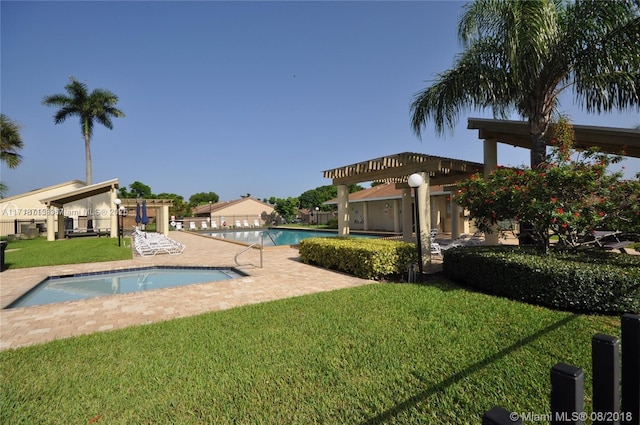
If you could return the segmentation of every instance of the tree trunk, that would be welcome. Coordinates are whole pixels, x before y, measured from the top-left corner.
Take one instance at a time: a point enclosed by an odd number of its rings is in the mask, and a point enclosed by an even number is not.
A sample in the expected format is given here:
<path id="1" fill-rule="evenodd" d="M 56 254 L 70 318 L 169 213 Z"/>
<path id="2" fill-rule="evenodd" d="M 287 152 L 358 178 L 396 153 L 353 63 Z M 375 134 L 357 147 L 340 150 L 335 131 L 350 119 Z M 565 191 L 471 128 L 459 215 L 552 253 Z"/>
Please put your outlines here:
<path id="1" fill-rule="evenodd" d="M 548 127 L 548 121 L 541 118 L 537 119 L 533 118 L 529 120 L 531 142 L 530 159 L 530 165 L 533 170 L 546 161 L 546 145 L 544 139 L 546 131 Z"/>
<path id="2" fill-rule="evenodd" d="M 89 134 L 85 131 L 84 137 L 85 141 L 85 147 L 86 169 L 86 178 L 85 182 L 88 186 L 92 184 L 92 164 L 91 159 L 90 142 L 90 138 Z"/>

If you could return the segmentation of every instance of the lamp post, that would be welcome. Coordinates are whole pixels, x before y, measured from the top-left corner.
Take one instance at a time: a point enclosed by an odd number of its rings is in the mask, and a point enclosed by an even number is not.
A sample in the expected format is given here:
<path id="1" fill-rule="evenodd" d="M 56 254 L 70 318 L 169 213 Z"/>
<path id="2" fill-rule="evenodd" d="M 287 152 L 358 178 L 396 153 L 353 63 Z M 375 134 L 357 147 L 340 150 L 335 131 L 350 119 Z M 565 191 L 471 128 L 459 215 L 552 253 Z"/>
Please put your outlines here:
<path id="1" fill-rule="evenodd" d="M 118 243 L 119 248 L 121 245 L 121 241 L 120 220 L 120 214 L 121 216 L 120 210 L 121 200 L 117 197 L 114 201 L 115 206 L 116 204 L 117 223 Z"/>
<path id="2" fill-rule="evenodd" d="M 420 272 L 423 273 L 423 265 L 422 248 L 420 230 L 419 210 L 418 193 L 418 189 L 423 183 L 423 179 L 421 175 L 417 173 L 415 173 L 408 177 L 408 185 L 414 189 L 415 218 L 415 225 L 416 241 L 419 259 L 419 264 Z"/>
<path id="3" fill-rule="evenodd" d="M 319 225 L 319 207 L 316 206 L 315 208 L 316 214 L 316 226 L 318 229 Z"/>

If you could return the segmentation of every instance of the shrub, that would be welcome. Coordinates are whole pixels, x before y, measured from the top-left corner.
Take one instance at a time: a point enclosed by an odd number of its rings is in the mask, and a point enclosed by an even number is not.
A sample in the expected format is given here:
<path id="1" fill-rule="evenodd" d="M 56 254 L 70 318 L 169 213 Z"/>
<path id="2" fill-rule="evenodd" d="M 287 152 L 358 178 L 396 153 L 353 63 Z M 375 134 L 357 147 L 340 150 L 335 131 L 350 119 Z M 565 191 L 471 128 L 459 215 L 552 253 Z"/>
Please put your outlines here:
<path id="1" fill-rule="evenodd" d="M 336 229 L 338 228 L 338 220 L 336 219 L 329 219 L 327 222 L 327 228 Z"/>
<path id="2" fill-rule="evenodd" d="M 572 254 L 565 252 L 544 255 L 523 247 L 466 247 L 445 251 L 443 270 L 447 277 L 486 292 L 517 300 L 562 310 L 604 314 L 617 314 L 640 311 L 640 257 L 596 251 L 589 251 Z"/>
<path id="3" fill-rule="evenodd" d="M 374 239 L 350 238 L 310 238 L 301 241 L 299 250 L 301 261 L 308 264 L 314 264 L 327 268 L 349 273 L 361 278 L 379 280 L 406 273 L 410 265 L 418 262 L 415 244 L 397 241 Z"/>

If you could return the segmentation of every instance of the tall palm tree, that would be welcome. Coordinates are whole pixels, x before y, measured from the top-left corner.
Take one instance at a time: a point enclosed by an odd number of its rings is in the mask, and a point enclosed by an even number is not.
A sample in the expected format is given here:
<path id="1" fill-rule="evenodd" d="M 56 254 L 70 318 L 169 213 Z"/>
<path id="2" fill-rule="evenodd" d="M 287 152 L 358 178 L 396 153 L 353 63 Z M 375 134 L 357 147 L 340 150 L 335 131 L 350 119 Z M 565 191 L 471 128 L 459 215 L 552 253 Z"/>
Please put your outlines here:
<path id="1" fill-rule="evenodd" d="M 60 108 L 54 115 L 54 124 L 59 124 L 65 121 L 69 116 L 79 116 L 81 128 L 84 137 L 86 164 L 86 185 L 92 184 L 92 167 L 90 145 L 91 138 L 93 134 L 94 121 L 96 121 L 109 129 L 113 128 L 111 117 L 125 117 L 124 113 L 115 107 L 119 98 L 110 91 L 103 89 L 95 89 L 89 94 L 87 85 L 78 81 L 72 76 L 69 83 L 64 87 L 69 95 L 57 94 L 44 97 L 43 102 L 44 106 L 55 106 Z"/>
<path id="2" fill-rule="evenodd" d="M 24 147 L 20 131 L 20 126 L 4 114 L 0 114 L 0 161 L 4 163 L 10 168 L 15 168 L 22 162 L 22 156 L 17 152 Z M 0 182 L 0 197 L 4 196 L 7 190 L 7 186 Z"/>
<path id="3" fill-rule="evenodd" d="M 482 110 L 491 107 L 496 117 L 506 117 L 508 112 L 515 110 L 528 121 L 532 141 L 531 166 L 535 167 L 546 160 L 545 135 L 558 108 L 560 94 L 568 88 L 573 90 L 575 98 L 589 112 L 607 112 L 615 109 L 640 108 L 640 0 L 605 1 L 601 0 L 477 0 L 466 5 L 458 26 L 458 34 L 466 49 L 456 59 L 454 67 L 438 75 L 432 85 L 416 94 L 411 105 L 413 129 L 419 137 L 428 120 L 433 119 L 438 134 L 453 128 L 461 111 L 468 109 Z"/>

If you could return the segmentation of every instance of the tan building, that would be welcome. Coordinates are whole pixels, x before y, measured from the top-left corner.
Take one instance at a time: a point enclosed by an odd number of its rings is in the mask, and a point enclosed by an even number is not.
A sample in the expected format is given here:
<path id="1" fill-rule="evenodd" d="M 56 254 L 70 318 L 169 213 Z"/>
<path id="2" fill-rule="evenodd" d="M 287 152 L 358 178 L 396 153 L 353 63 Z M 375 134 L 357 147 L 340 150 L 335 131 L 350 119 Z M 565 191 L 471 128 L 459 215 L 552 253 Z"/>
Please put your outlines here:
<path id="1" fill-rule="evenodd" d="M 8 198 L 0 199 L 0 236 L 25 233 L 29 229 L 33 230 L 34 224 L 39 234 L 47 231 L 50 223 L 54 226 L 53 233 L 61 226 L 63 229 L 84 229 L 88 228 L 103 229 L 110 232 L 112 226 L 114 206 L 112 202 L 112 196 L 118 187 L 118 180 L 114 179 L 88 186 L 83 181 L 75 180 L 35 190 Z M 65 198 L 69 193 L 81 195 L 68 198 L 54 207 L 46 202 L 49 200 Z"/>
<path id="2" fill-rule="evenodd" d="M 182 220 L 184 229 L 203 228 L 225 228 L 236 227 L 239 223 L 241 227 L 257 227 L 265 225 L 265 218 L 274 211 L 273 206 L 256 199 L 249 197 L 245 197 L 240 199 L 201 205 L 192 210 L 193 217 L 186 217 Z"/>
<path id="3" fill-rule="evenodd" d="M 47 239 L 51 241 L 84 233 L 103 235 L 113 237 L 118 237 L 118 224 L 124 230 L 132 219 L 135 220 L 136 204 L 144 200 L 122 199 L 116 205 L 118 184 L 117 178 L 87 186 L 84 182 L 76 180 L 32 191 L 0 200 L 0 236 L 15 235 L 39 236 L 42 232 L 47 234 Z M 156 231 L 168 235 L 168 211 L 173 201 L 160 199 L 145 200 L 147 208 L 157 218 Z"/>
<path id="4" fill-rule="evenodd" d="M 349 226 L 351 230 L 403 232 L 402 203 L 403 191 L 394 184 L 386 183 L 348 194 L 349 212 L 350 222 Z M 470 225 L 468 219 L 457 205 L 452 202 L 453 188 L 440 186 L 432 186 L 430 191 L 431 221 L 430 229 L 451 233 L 453 229 L 453 221 L 456 217 L 458 221 L 458 228 L 461 233 L 469 233 Z M 324 203 L 328 205 L 337 205 L 337 198 Z M 410 214 L 413 218 L 413 204 L 412 202 Z M 408 223 L 414 223 L 412 218 Z M 451 214 L 455 210 L 457 214 Z"/>

